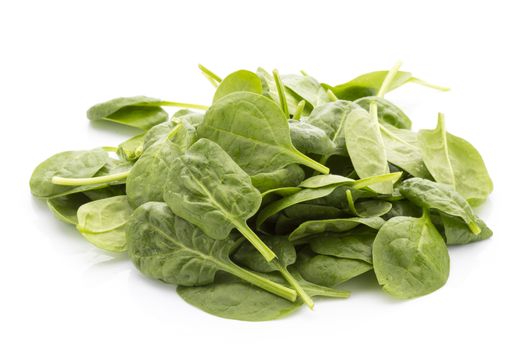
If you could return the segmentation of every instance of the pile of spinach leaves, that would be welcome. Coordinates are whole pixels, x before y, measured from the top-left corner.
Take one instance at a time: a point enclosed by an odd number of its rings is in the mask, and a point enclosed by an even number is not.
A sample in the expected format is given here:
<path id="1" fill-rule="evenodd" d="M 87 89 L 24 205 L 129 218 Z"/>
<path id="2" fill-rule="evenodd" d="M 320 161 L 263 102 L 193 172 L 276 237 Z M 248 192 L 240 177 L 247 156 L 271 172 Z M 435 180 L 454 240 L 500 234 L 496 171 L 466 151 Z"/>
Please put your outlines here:
<path id="1" fill-rule="evenodd" d="M 260 69 L 235 71 L 223 79 L 203 66 L 198 67 L 216 88 L 211 106 L 175 102 L 141 96 L 111 100 L 91 107 L 86 116 L 97 123 L 117 123 L 141 129 L 140 133 L 116 146 L 58 153 L 36 167 L 29 182 L 32 194 L 45 200 L 57 218 L 74 226 L 91 243 L 110 252 L 126 252 L 139 271 L 152 278 L 175 285 L 180 296 L 189 303 L 209 313 L 226 318 L 254 321 L 278 319 L 306 305 L 313 309 L 313 297 L 346 298 L 350 293 L 338 286 L 372 269 L 384 291 L 401 300 L 426 295 L 445 285 L 449 274 L 448 245 L 472 243 L 490 237 L 493 233 L 472 209 L 484 203 L 494 187 L 480 154 L 469 142 L 446 131 L 443 114 L 439 114 L 436 129 L 412 131 L 410 118 L 384 94 L 409 82 L 445 90 L 399 70 L 399 63 L 389 71 L 370 72 L 340 85 L 322 84 L 306 73 L 285 75 Z M 163 107 L 179 107 L 171 118 Z"/>

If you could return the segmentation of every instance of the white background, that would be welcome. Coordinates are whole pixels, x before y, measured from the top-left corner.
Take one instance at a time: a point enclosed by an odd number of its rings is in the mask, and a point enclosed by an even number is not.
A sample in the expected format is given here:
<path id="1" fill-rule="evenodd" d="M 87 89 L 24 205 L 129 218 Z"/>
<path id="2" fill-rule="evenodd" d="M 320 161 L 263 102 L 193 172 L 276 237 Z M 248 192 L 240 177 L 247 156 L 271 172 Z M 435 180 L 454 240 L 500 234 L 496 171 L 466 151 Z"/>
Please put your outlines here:
<path id="1" fill-rule="evenodd" d="M 525 142 L 523 34 L 525 27 L 520 1 L 414 1 L 190 1 L 2 1 L 0 5 L 1 192 L 0 287 L 0 349 L 143 349 L 211 347 L 216 348 L 308 348 L 312 347 L 416 349 L 469 348 L 523 349 L 524 280 L 524 190 L 523 179 Z M 495 233 L 489 241 L 450 249 L 451 269 L 448 284 L 429 296 L 409 301 L 395 301 L 380 291 L 372 275 L 358 278 L 347 286 L 353 291 L 351 299 L 319 301 L 314 312 L 305 310 L 282 320 L 263 323 L 238 322 L 213 317 L 184 303 L 172 287 L 142 277 L 125 257 L 103 253 L 85 242 L 72 228 L 55 220 L 42 202 L 32 198 L 27 184 L 33 168 L 41 161 L 59 151 L 118 144 L 134 131 L 89 123 L 84 114 L 90 105 L 118 96 L 144 95 L 196 103 L 208 104 L 214 90 L 196 68 L 200 62 L 223 76 L 236 69 L 279 68 L 282 73 L 303 70 L 325 82 L 340 83 L 367 71 L 390 68 L 399 58 L 405 62 L 403 68 L 426 80 L 453 88 L 446 94 L 416 86 L 406 86 L 389 96 L 413 118 L 415 128 L 434 128 L 438 110 L 446 113 L 448 130 L 471 141 L 483 155 L 495 183 L 495 191 L 480 213 Z"/>

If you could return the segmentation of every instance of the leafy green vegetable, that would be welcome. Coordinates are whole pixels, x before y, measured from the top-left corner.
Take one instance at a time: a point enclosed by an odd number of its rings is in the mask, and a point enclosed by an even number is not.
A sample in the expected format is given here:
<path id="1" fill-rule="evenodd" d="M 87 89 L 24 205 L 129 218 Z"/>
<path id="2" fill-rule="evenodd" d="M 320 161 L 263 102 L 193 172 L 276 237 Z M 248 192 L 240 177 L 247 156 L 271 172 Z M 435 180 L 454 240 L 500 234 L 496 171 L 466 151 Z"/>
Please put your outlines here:
<path id="1" fill-rule="evenodd" d="M 400 70 L 400 61 L 388 71 L 370 72 L 338 86 L 323 84 L 301 70 L 301 75 L 270 73 L 260 67 L 256 72 L 237 70 L 223 78 L 200 64 L 199 69 L 216 89 L 211 106 L 167 101 L 141 96 L 109 100 L 88 109 L 88 118 L 122 124 L 141 129 L 141 133 L 121 142 L 117 147 L 107 146 L 85 151 L 69 151 L 54 155 L 37 166 L 29 182 L 32 194 L 42 199 L 58 219 L 75 226 L 86 239 L 99 248 L 114 252 L 127 251 L 130 259 L 143 274 L 177 286 L 177 292 L 185 301 L 210 314 L 236 320 L 261 321 L 276 319 L 296 311 L 304 304 L 313 309 L 313 297 L 347 298 L 350 292 L 332 288 L 372 269 L 386 292 L 398 298 L 411 298 L 430 293 L 445 284 L 450 270 L 447 246 L 474 242 L 490 238 L 493 233 L 471 208 L 484 203 L 494 187 L 480 154 L 468 141 L 446 132 L 441 113 L 435 130 L 411 131 L 412 122 L 399 106 L 384 98 L 386 93 L 411 82 L 446 91 Z"/>
<path id="2" fill-rule="evenodd" d="M 151 202 L 143 205 L 135 210 L 127 226 L 128 254 L 135 265 L 141 272 L 150 277 L 182 286 L 198 286 L 213 283 L 216 272 L 220 270 L 227 272 L 276 295 L 293 302 L 296 298 L 296 292 L 290 289 L 255 274 L 232 263 L 228 255 L 235 242 L 228 238 L 221 240 L 216 240 L 207 236 L 196 226 L 173 214 L 166 204 L 157 202 Z"/>
<path id="3" fill-rule="evenodd" d="M 302 164 L 324 173 L 328 173 L 329 169 L 302 154 L 292 145 L 287 118 L 275 103 L 263 96 L 247 92 L 237 92 L 226 96 L 212 105 L 206 114 L 203 122 L 197 129 L 199 137 L 210 139 L 218 144 L 231 156 L 234 161 L 250 175 L 272 171 L 293 163 Z"/>
<path id="4" fill-rule="evenodd" d="M 463 139 L 446 132 L 443 115 L 439 113 L 438 120 L 438 124 L 435 130 L 421 130 L 419 133 L 419 140 L 425 164 L 435 180 L 440 183 L 448 184 L 454 187 L 471 205 L 476 206 L 482 204 L 493 190 L 493 185 L 482 158 L 476 149 L 469 143 Z"/>
<path id="5" fill-rule="evenodd" d="M 474 234 L 479 234 L 481 230 L 477 224 L 477 218 L 469 204 L 451 187 L 443 184 L 439 184 L 429 180 L 417 178 L 413 178 L 404 181 L 399 187 L 401 194 L 418 206 L 428 209 L 435 209 L 448 215 L 460 217 L 468 226 Z"/>
<path id="6" fill-rule="evenodd" d="M 144 96 L 138 96 L 134 97 L 117 98 L 92 106 L 87 112 L 88 119 L 93 120 L 104 120 L 138 128 L 143 130 L 147 130 L 154 126 L 167 120 L 168 114 L 162 108 L 158 106 L 162 101 L 157 99 Z"/>
<path id="7" fill-rule="evenodd" d="M 443 286 L 448 278 L 449 272 L 449 257 L 446 245 L 442 238 L 429 219 L 428 214 L 424 214 L 421 218 L 405 217 L 401 216 L 393 218 L 386 222 L 379 231 L 373 243 L 373 258 L 374 270 L 378 280 L 386 292 L 398 298 L 412 298 L 430 293 Z"/>

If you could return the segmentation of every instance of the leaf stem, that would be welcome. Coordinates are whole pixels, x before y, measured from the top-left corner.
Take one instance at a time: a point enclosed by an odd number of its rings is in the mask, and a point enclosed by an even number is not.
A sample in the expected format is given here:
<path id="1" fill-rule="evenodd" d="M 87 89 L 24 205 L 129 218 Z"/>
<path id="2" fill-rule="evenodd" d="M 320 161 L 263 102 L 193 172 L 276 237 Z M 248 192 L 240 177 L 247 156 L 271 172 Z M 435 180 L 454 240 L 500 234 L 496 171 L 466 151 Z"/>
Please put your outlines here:
<path id="1" fill-rule="evenodd" d="M 395 173 L 390 173 L 381 175 L 373 176 L 357 180 L 354 181 L 350 186 L 355 189 L 361 189 L 377 183 L 380 183 L 390 181 L 394 183 L 402 176 L 403 172 L 393 172 Z"/>
<path id="2" fill-rule="evenodd" d="M 154 103 L 158 106 L 170 106 L 183 108 L 196 109 L 202 110 L 206 110 L 210 107 L 204 105 L 187 103 L 171 101 L 160 101 L 156 103 Z"/>
<path id="3" fill-rule="evenodd" d="M 286 116 L 286 118 L 289 118 L 289 113 L 288 106 L 285 94 L 284 87 L 281 80 L 277 69 L 274 69 L 272 73 L 273 73 L 273 77 L 275 82 L 279 97 L 280 104 L 282 110 Z"/>
<path id="4" fill-rule="evenodd" d="M 351 190 L 346 190 L 346 196 L 350 212 L 354 215 L 358 216 L 357 211 L 355 207 L 353 198 Z"/>
<path id="5" fill-rule="evenodd" d="M 383 98 L 386 93 L 387 91 L 388 93 L 392 80 L 394 79 L 398 72 L 403 62 L 399 61 L 390 69 L 390 70 L 387 74 L 377 94 L 378 97 Z"/>
<path id="6" fill-rule="evenodd" d="M 301 100 L 298 104 L 296 109 L 296 113 L 294 114 L 293 119 L 299 121 L 301 117 L 304 110 L 305 104 L 306 104 L 305 100 Z"/>
<path id="7" fill-rule="evenodd" d="M 57 185 L 72 186 L 76 186 L 98 184 L 102 184 L 120 180 L 125 179 L 129 175 L 130 171 L 120 173 L 103 176 L 87 178 L 69 178 L 54 176 L 51 181 L 52 183 Z"/>
<path id="8" fill-rule="evenodd" d="M 295 152 L 291 154 L 299 161 L 299 163 L 309 167 L 317 171 L 322 174 L 326 174 L 325 175 L 330 173 L 330 169 L 324 165 L 312 159 L 298 151 Z"/>
<path id="9" fill-rule="evenodd" d="M 242 235 L 255 247 L 268 262 L 276 258 L 276 256 L 274 252 L 257 236 L 245 222 L 240 223 L 234 222 L 235 227 L 239 230 Z"/>
<path id="10" fill-rule="evenodd" d="M 337 96 L 334 94 L 332 90 L 328 89 L 326 91 L 328 97 L 331 102 L 334 102 L 338 100 Z"/>
<path id="11" fill-rule="evenodd" d="M 223 267 L 224 270 L 246 281 L 267 291 L 295 303 L 297 296 L 297 292 L 294 290 L 281 285 L 258 275 L 242 268 L 234 264 L 224 264 Z"/>
<path id="12" fill-rule="evenodd" d="M 111 152 L 116 153 L 118 151 L 118 147 L 108 146 L 103 146 L 102 149 L 107 152 Z"/>
<path id="13" fill-rule="evenodd" d="M 285 267 L 283 267 L 281 263 L 275 260 L 275 264 L 281 274 L 285 279 L 295 290 L 300 298 L 301 298 L 306 305 L 311 309 L 313 309 L 314 305 L 314 303 L 310 296 L 309 296 L 299 284 L 295 278 L 291 275 Z"/>
<path id="14" fill-rule="evenodd" d="M 201 64 L 198 64 L 198 67 L 205 76 L 211 81 L 213 80 L 214 81 L 217 83 L 221 83 L 222 81 L 222 79 L 217 75 L 207 68 Z"/>

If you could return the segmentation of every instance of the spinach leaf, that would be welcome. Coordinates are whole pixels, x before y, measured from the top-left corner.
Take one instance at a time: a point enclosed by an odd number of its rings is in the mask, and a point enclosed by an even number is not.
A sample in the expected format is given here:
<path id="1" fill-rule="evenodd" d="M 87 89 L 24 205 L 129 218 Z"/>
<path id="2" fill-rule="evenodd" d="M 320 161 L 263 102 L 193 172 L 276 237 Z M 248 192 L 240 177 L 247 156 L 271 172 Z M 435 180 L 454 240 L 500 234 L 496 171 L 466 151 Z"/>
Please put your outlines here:
<path id="1" fill-rule="evenodd" d="M 87 203 L 79 207 L 77 214 L 78 220 L 77 229 L 89 242 L 102 249 L 115 252 L 122 252 L 126 250 L 126 234 L 125 227 L 133 211 L 129 204 L 126 196 L 116 196 Z"/>
<path id="2" fill-rule="evenodd" d="M 262 85 L 261 80 L 258 75 L 252 72 L 245 70 L 240 70 L 232 73 L 222 80 L 215 93 L 213 100 L 213 103 L 217 101 L 221 98 L 229 94 L 242 91 L 251 92 L 257 94 L 262 94 Z"/>
<path id="3" fill-rule="evenodd" d="M 429 171 L 437 182 L 447 184 L 453 186 L 471 205 L 476 206 L 482 204 L 493 190 L 493 185 L 482 158 L 478 151 L 469 143 L 463 139 L 446 132 L 443 115 L 439 114 L 437 127 L 433 130 L 421 130 L 419 133 L 419 140 L 423 155 L 423 159 Z"/>
<path id="4" fill-rule="evenodd" d="M 233 228 L 237 228 L 269 262 L 276 256 L 247 225 L 246 220 L 255 214 L 260 205 L 262 199 L 260 193 L 251 183 L 250 178 L 229 156 L 219 145 L 207 139 L 200 139 L 187 150 L 183 155 L 176 157 L 171 165 L 167 180 L 164 186 L 164 200 L 173 212 L 197 226 L 207 235 L 216 239 L 224 239 L 229 235 Z"/>
<path id="5" fill-rule="evenodd" d="M 324 89 L 313 77 L 301 75 L 290 74 L 288 75 L 284 75 L 281 77 L 284 85 L 290 91 L 301 99 L 307 101 L 309 109 L 311 109 L 326 103 L 330 101 L 328 95 Z"/>
<path id="6" fill-rule="evenodd" d="M 168 114 L 161 108 L 157 105 L 147 105 L 150 104 L 158 104 L 162 102 L 157 99 L 144 96 L 137 96 L 133 97 L 116 98 L 93 106 L 87 112 L 88 119 L 93 120 L 104 120 L 129 126 L 138 128 L 143 130 L 147 130 L 154 126 L 167 120 Z"/>
<path id="7" fill-rule="evenodd" d="M 249 174 L 253 175 L 262 172 L 268 172 L 293 163 L 303 164 L 322 173 L 328 173 L 329 169 L 301 153 L 292 145 L 287 118 L 275 103 L 263 96 L 247 92 L 236 92 L 228 95 L 213 104 L 206 114 L 203 122 L 197 129 L 199 137 L 207 138 L 219 144 L 233 159 L 243 169 Z"/>
<path id="8" fill-rule="evenodd" d="M 256 286 L 292 302 L 296 300 L 296 292 L 290 289 L 243 269 L 231 262 L 229 254 L 235 242 L 229 238 L 222 240 L 215 240 L 206 235 L 196 226 L 175 215 L 165 203 L 149 202 L 136 209 L 131 217 L 127 228 L 128 254 L 137 268 L 147 276 L 181 286 L 198 286 L 213 283 L 217 270 L 227 272 Z"/>
<path id="9" fill-rule="evenodd" d="M 290 134 L 293 145 L 301 152 L 307 154 L 330 155 L 334 153 L 335 149 L 335 144 L 327 135 L 324 130 L 309 123 L 303 119 L 299 121 L 293 120 L 289 120 Z"/>
<path id="10" fill-rule="evenodd" d="M 47 200 L 47 204 L 49 208 L 58 219 L 66 223 L 74 225 L 78 223 L 77 215 L 77 211 L 79 207 L 86 203 L 90 201 L 89 197 L 82 193 L 75 193 L 73 194 L 67 195 L 49 199 Z"/>
<path id="11" fill-rule="evenodd" d="M 253 286 L 233 277 L 226 277 L 215 281 L 215 283 L 202 286 L 190 287 L 178 285 L 177 289 L 177 293 L 188 303 L 210 314 L 225 318 L 246 321 L 267 321 L 281 318 L 294 312 L 300 308 L 301 303 L 297 301 L 293 303 L 264 290 Z"/>
<path id="12" fill-rule="evenodd" d="M 119 144 L 117 152 L 118 156 L 123 160 L 128 161 L 134 161 L 138 159 L 141 155 L 143 151 L 144 145 L 144 138 L 146 134 L 142 133 L 131 138 Z"/>
<path id="13" fill-rule="evenodd" d="M 366 96 L 368 97 L 363 97 L 356 100 L 354 102 L 366 110 L 369 110 L 371 101 L 377 105 L 378 111 L 378 119 L 380 123 L 384 125 L 389 125 L 401 129 L 411 129 L 412 123 L 408 116 L 404 113 L 401 109 L 391 102 L 383 98 L 376 96 Z"/>
<path id="14" fill-rule="evenodd" d="M 265 173 L 261 173 L 254 175 L 250 177 L 253 185 L 255 187 L 262 193 L 270 190 L 275 189 L 286 187 L 292 187 L 296 186 L 304 179 L 305 175 L 304 171 L 299 165 L 295 164 L 291 164 L 279 169 L 275 170 L 271 172 Z"/>
<path id="15" fill-rule="evenodd" d="M 376 231 L 368 230 L 354 234 L 353 230 L 345 234 L 339 235 L 332 235 L 324 237 L 315 238 L 309 241 L 309 245 L 312 251 L 318 254 L 328 255 L 341 258 L 361 260 L 370 264 L 372 264 L 372 245 L 375 238 Z"/>
<path id="16" fill-rule="evenodd" d="M 87 151 L 68 151 L 59 153 L 54 155 L 38 165 L 35 169 L 30 180 L 30 186 L 32 194 L 38 197 L 45 198 L 49 198 L 70 193 L 73 189 L 69 186 L 57 185 L 52 182 L 53 177 L 76 178 L 84 178 L 93 177 L 100 170 L 104 167 L 109 160 L 108 154 L 102 148 L 99 148 Z"/>
<path id="17" fill-rule="evenodd" d="M 426 213 L 421 218 L 405 217 L 395 217 L 387 221 L 378 232 L 373 244 L 373 258 L 374 270 L 378 281 L 386 292 L 395 297 L 404 299 L 416 297 L 430 293 L 442 287 L 448 278 L 449 270 L 449 257 L 446 245 L 440 234 L 435 228 Z"/>
<path id="18" fill-rule="evenodd" d="M 329 138 L 335 145 L 335 150 L 332 154 L 342 155 L 346 155 L 344 127 L 347 117 L 355 110 L 361 110 L 360 106 L 354 103 L 346 101 L 334 101 L 336 102 L 331 102 L 321 105 L 313 110 L 308 119 L 308 123 L 309 123 L 323 130 Z"/>
<path id="19" fill-rule="evenodd" d="M 344 129 L 344 135 L 346 142 L 346 147 L 354 168 L 360 178 L 381 175 L 389 173 L 389 170 L 385 146 L 382 138 L 377 117 L 377 109 L 375 104 L 371 104 L 370 114 L 361 109 L 354 110 L 348 117 L 345 122 Z M 369 186 L 378 193 L 391 193 L 393 189 L 391 183 L 385 182 Z"/>
<path id="20" fill-rule="evenodd" d="M 361 260 L 340 258 L 331 256 L 316 254 L 308 249 L 303 249 L 298 255 L 298 260 L 296 266 L 301 275 L 308 281 L 320 285 L 330 287 L 336 286 L 362 274 L 372 269 L 372 265 Z"/>
<path id="21" fill-rule="evenodd" d="M 480 228 L 480 234 L 473 234 L 467 225 L 460 219 L 456 217 L 444 214 L 440 214 L 441 218 L 444 228 L 444 232 L 447 245 L 454 245 L 465 244 L 490 238 L 493 233 L 481 219 L 476 218 L 476 223 Z"/>
<path id="22" fill-rule="evenodd" d="M 350 218 L 329 219 L 321 220 L 315 220 L 307 221 L 302 224 L 289 235 L 288 239 L 291 241 L 297 241 L 324 233 L 329 232 L 335 233 L 340 232 L 347 232 L 361 224 L 377 229 L 381 228 L 384 223 L 383 219 L 379 217 L 361 218 L 354 217 Z"/>
<path id="23" fill-rule="evenodd" d="M 399 190 L 402 195 L 415 204 L 423 208 L 430 209 L 435 209 L 448 215 L 460 217 L 468 226 L 471 231 L 475 234 L 479 234 L 481 230 L 476 222 L 477 218 L 472 209 L 465 199 L 450 186 L 433 182 L 429 180 L 417 178 L 412 178 L 404 181 L 399 187 Z"/>

